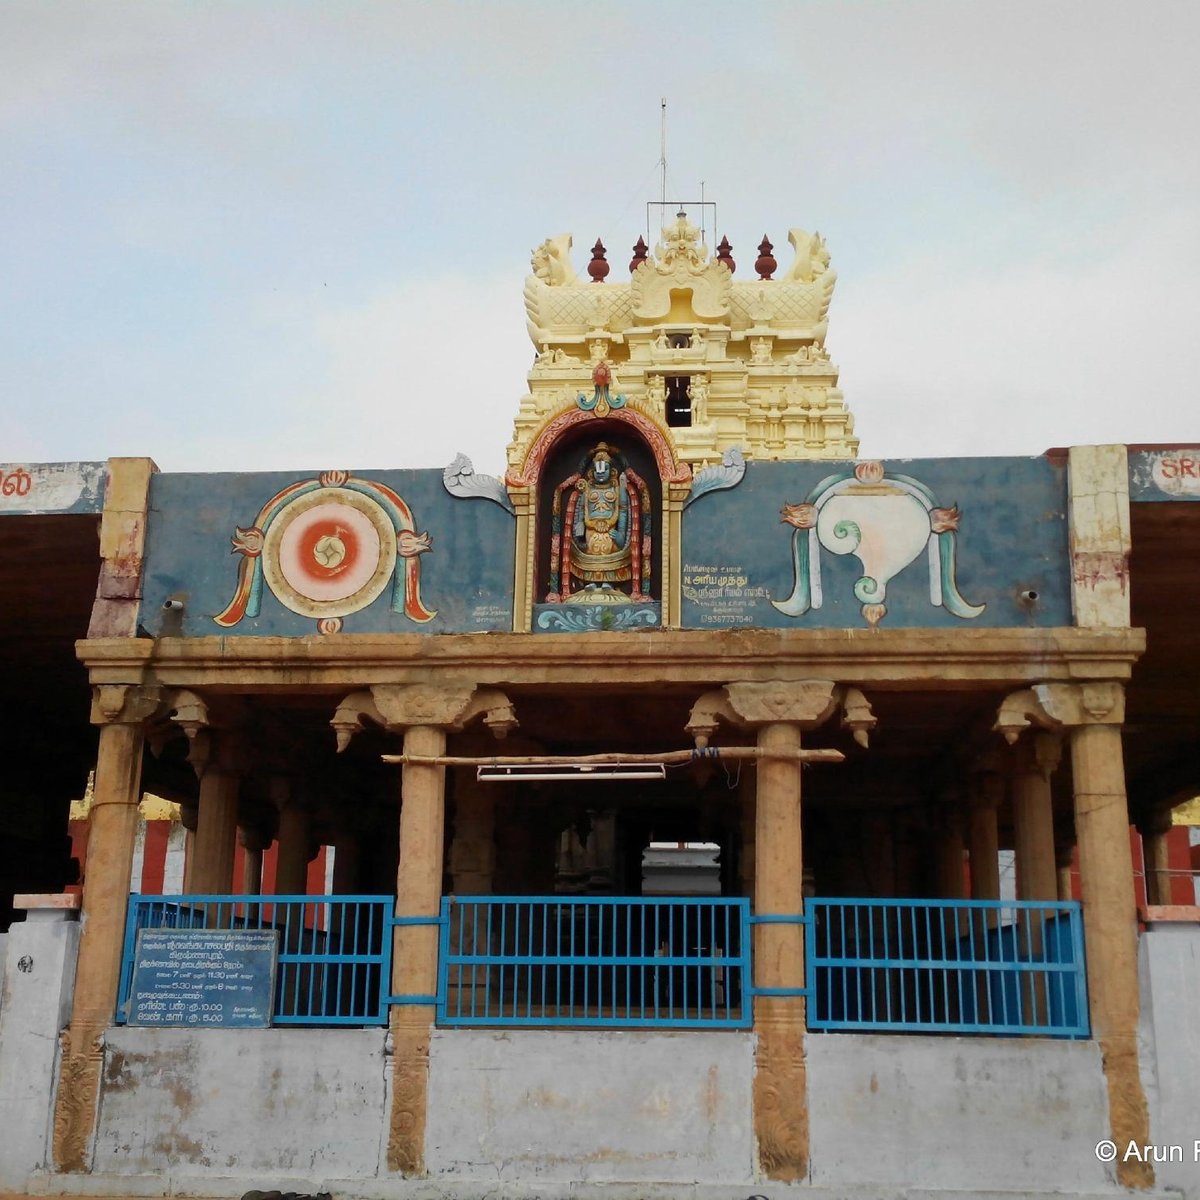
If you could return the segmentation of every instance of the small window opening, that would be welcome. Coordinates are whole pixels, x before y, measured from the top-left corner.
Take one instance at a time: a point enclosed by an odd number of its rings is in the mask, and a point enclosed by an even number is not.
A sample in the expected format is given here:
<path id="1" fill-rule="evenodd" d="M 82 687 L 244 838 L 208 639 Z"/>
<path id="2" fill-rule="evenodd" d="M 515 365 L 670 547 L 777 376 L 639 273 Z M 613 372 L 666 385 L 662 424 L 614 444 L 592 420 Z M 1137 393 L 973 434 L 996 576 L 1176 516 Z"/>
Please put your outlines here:
<path id="1" fill-rule="evenodd" d="M 690 427 L 692 423 L 692 411 L 690 391 L 690 377 L 686 376 L 666 377 L 666 409 L 667 423 L 669 427 Z"/>
<path id="2" fill-rule="evenodd" d="M 691 335 L 687 333 L 673 333 L 668 336 L 668 344 L 671 349 L 685 349 L 690 347 L 692 343 Z"/>

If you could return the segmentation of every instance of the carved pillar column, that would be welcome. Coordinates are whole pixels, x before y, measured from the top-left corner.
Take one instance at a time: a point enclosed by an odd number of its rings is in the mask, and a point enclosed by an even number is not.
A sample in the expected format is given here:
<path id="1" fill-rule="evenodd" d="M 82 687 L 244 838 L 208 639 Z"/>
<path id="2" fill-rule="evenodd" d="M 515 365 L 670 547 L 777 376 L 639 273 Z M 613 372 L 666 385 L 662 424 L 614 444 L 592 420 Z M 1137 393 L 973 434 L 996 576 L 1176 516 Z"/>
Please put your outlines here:
<path id="1" fill-rule="evenodd" d="M 1013 802 L 1018 898 L 1022 900 L 1055 900 L 1058 892 L 1054 844 L 1054 826 L 1050 777 L 1061 758 L 1061 738 L 1054 733 L 1038 732 L 1023 740 L 1015 749 L 1013 776 Z"/>
<path id="2" fill-rule="evenodd" d="M 1111 1139 L 1121 1148 L 1133 1141 L 1140 1146 L 1151 1143 L 1147 1103 L 1139 1072 L 1136 1034 L 1139 1009 L 1135 903 L 1121 739 L 1124 704 L 1123 688 L 1117 682 L 1078 684 L 1045 684 L 1011 695 L 1002 706 L 996 725 L 1011 742 L 1032 722 L 1050 730 L 1069 729 L 1092 1033 L 1100 1043 L 1108 1092 Z M 1153 1168 L 1149 1163 L 1122 1161 L 1119 1155 L 1115 1171 L 1122 1186 L 1146 1188 L 1154 1184 Z"/>
<path id="3" fill-rule="evenodd" d="M 707 745 L 721 721 L 757 729 L 757 745 L 762 755 L 757 762 L 754 909 L 757 917 L 772 916 L 783 919 L 754 926 L 754 1025 L 757 1041 L 753 1102 L 759 1161 L 768 1177 L 790 1182 L 803 1178 L 808 1170 L 809 1145 L 804 1038 L 805 1029 L 804 972 L 804 927 L 794 920 L 803 912 L 803 863 L 801 837 L 801 731 L 821 724 L 843 703 L 846 723 L 863 743 L 874 720 L 863 696 L 854 689 L 841 689 L 828 680 L 755 684 L 737 682 L 702 697 L 693 708 L 687 727 L 700 746 Z"/>
<path id="4" fill-rule="evenodd" d="M 1143 815 L 1137 826 L 1142 839 L 1147 901 L 1151 905 L 1168 905 L 1173 904 L 1168 844 L 1168 835 L 1172 827 L 1171 809 L 1159 808 Z"/>
<path id="5" fill-rule="evenodd" d="M 103 1033 L 113 1019 L 117 996 L 137 821 L 144 737 L 143 722 L 157 711 L 161 697 L 157 688 L 104 686 L 94 689 L 91 720 L 100 727 L 81 917 L 82 927 L 70 1025 L 62 1040 L 62 1059 L 54 1119 L 54 1161 L 59 1172 L 88 1170 L 103 1054 Z"/>
<path id="6" fill-rule="evenodd" d="M 345 748 L 364 715 L 404 735 L 396 915 L 413 923 L 397 925 L 394 933 L 392 994 L 406 998 L 392 1007 L 390 1025 L 393 1044 L 393 1078 L 388 1150 L 388 1168 L 406 1175 L 423 1174 L 430 1035 L 435 1017 L 438 958 L 438 928 L 444 860 L 444 765 L 416 760 L 444 757 L 448 730 L 459 730 L 479 715 L 498 738 L 517 726 L 511 704 L 502 693 L 489 689 L 381 685 L 352 694 L 340 705 L 331 723 L 336 730 L 339 751 Z"/>

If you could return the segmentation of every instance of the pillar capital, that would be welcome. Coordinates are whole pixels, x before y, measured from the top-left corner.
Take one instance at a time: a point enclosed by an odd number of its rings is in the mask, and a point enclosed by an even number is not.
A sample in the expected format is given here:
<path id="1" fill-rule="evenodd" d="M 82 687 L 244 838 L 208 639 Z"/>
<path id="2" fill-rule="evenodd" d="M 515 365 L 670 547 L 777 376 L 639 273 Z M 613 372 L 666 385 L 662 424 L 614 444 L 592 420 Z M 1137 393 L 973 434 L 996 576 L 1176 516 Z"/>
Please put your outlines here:
<path id="1" fill-rule="evenodd" d="M 1048 780 L 1061 762 L 1063 743 L 1062 733 L 1040 730 L 1020 740 L 1013 748 L 1012 767 L 1017 774 L 1034 774 Z"/>
<path id="2" fill-rule="evenodd" d="M 1024 730 L 1033 727 L 1054 731 L 1064 728 L 1094 725 L 1120 725 L 1124 719 L 1124 688 L 1114 680 L 1081 683 L 1044 683 L 1012 693 L 1001 704 L 994 727 L 1012 745 Z"/>
<path id="3" fill-rule="evenodd" d="M 365 718 L 392 731 L 402 731 L 417 725 L 459 731 L 479 716 L 497 739 L 502 739 L 518 724 L 511 701 L 501 690 L 470 685 L 454 686 L 415 685 L 378 685 L 351 693 L 341 702 L 330 722 L 336 733 L 338 752 L 345 749 Z"/>
<path id="4" fill-rule="evenodd" d="M 970 809 L 977 809 L 997 811 L 1004 801 L 1007 789 L 1005 776 L 998 770 L 989 768 L 974 775 L 968 797 L 968 801 Z"/>
<path id="5" fill-rule="evenodd" d="M 261 853 L 270 845 L 273 839 L 271 833 L 265 828 L 258 826 L 243 826 L 238 827 L 237 840 L 244 850 Z"/>
<path id="6" fill-rule="evenodd" d="M 1141 836 L 1162 836 L 1169 832 L 1172 827 L 1172 809 L 1162 805 L 1140 810 L 1135 819 L 1136 826 Z"/>
<path id="7" fill-rule="evenodd" d="M 802 729 L 816 728 L 822 724 L 840 707 L 842 711 L 842 726 L 851 730 L 857 743 L 866 747 L 869 731 L 875 726 L 876 720 L 864 695 L 858 688 L 842 686 L 830 680 L 801 680 L 797 681 L 735 682 L 703 694 L 693 706 L 686 728 L 700 746 L 707 745 L 722 721 L 740 728 L 755 728 L 774 723 L 793 724 Z"/>
<path id="8" fill-rule="evenodd" d="M 92 724 L 100 725 L 113 724 L 141 724 L 155 715 L 163 703 L 163 690 L 157 686 L 135 685 L 100 685 L 93 688 L 90 720 Z"/>

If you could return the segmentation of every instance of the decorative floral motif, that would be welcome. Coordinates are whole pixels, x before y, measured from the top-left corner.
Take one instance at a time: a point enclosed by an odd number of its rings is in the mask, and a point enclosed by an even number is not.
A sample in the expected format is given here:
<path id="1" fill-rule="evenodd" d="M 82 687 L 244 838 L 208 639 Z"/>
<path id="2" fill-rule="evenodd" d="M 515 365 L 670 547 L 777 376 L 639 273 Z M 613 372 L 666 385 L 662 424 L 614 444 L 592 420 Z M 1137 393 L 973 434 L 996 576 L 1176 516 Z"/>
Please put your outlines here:
<path id="1" fill-rule="evenodd" d="M 629 604 L 621 605 L 587 605 L 581 604 L 571 607 L 555 606 L 540 612 L 535 621 L 536 628 L 544 631 L 559 632 L 616 631 L 634 628 L 655 626 L 660 622 L 656 607 Z"/>

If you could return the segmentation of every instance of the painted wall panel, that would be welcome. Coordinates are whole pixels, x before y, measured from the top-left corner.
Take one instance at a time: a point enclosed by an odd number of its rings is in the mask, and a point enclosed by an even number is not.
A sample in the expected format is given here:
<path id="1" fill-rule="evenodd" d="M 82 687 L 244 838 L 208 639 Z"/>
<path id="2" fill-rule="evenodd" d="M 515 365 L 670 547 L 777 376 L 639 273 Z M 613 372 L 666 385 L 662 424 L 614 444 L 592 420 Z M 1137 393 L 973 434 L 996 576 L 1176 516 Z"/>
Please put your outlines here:
<path id="1" fill-rule="evenodd" d="M 684 511 L 682 543 L 682 624 L 689 628 L 770 627 L 778 628 L 888 626 L 1065 626 L 1071 623 L 1065 468 L 1043 458 L 892 460 L 884 463 L 749 463 L 738 486 L 701 497 Z M 1024 591 L 1037 593 L 1036 602 L 1021 598 Z"/>
<path id="2" fill-rule="evenodd" d="M 304 635 L 337 630 L 317 622 L 338 622 L 346 632 L 406 632 L 457 633 L 511 628 L 514 521 L 500 506 L 485 500 L 454 498 L 444 490 L 440 469 L 354 473 L 160 474 L 152 479 L 142 624 L 152 635 Z M 185 607 L 176 613 L 162 610 L 166 600 L 181 599 Z"/>

